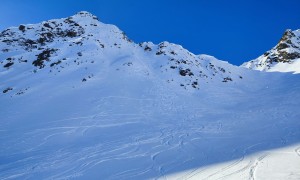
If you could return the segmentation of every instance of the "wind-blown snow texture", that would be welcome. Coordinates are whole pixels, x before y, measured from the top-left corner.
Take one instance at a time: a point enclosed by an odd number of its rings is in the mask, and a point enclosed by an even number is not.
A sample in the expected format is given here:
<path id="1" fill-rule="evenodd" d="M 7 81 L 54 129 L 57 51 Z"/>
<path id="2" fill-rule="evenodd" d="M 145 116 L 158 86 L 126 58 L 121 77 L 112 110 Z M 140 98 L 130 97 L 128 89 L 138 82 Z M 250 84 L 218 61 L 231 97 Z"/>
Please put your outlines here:
<path id="1" fill-rule="evenodd" d="M 0 35 L 1 64 L 0 71 L 0 118 L 0 179 L 157 179 L 288 179 L 300 179 L 300 111 L 300 86 L 299 75 L 284 73 L 269 73 L 254 71 L 235 66 L 207 55 L 195 55 L 178 45 L 166 42 L 156 45 L 151 42 L 136 44 L 116 27 L 99 22 L 96 17 L 86 12 L 81 12 L 69 18 L 52 20 L 32 25 L 23 25 L 3 31 Z"/>

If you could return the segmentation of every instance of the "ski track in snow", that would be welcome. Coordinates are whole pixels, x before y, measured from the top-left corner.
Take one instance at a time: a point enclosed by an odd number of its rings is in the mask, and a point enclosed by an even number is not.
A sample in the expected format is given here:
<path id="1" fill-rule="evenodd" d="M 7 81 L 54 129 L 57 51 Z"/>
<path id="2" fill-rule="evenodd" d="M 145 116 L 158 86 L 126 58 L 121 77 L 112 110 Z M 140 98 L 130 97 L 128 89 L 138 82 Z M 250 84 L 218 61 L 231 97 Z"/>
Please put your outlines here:
<path id="1" fill-rule="evenodd" d="M 166 42 L 156 45 L 150 43 L 134 44 L 117 27 L 99 22 L 90 13 L 82 12 L 70 18 L 41 24 L 31 25 L 23 32 L 16 27 L 2 34 L 0 45 L 2 49 L 14 47 L 8 54 L 1 50 L 1 70 L 0 119 L 0 179 L 169 179 L 247 179 L 254 180 L 272 178 L 271 169 L 282 179 L 300 179 L 300 111 L 300 83 L 298 75 L 274 73 L 252 72 L 226 63 L 206 55 L 194 55 L 180 46 Z M 86 31 L 79 37 L 61 37 L 62 32 L 55 34 L 48 29 L 49 23 L 60 27 L 61 31 L 72 30 L 81 27 Z M 44 69 L 31 65 L 37 56 L 45 54 L 42 49 L 59 48 L 58 52 L 40 62 L 45 64 Z M 23 40 L 37 40 L 42 34 L 53 37 L 44 45 L 37 43 L 38 48 L 25 47 Z M 13 66 L 9 68 L 2 67 L 8 62 L 13 61 Z M 5 93 L 8 87 L 14 88 Z M 24 59 L 30 63 L 25 64 Z"/>
<path id="2" fill-rule="evenodd" d="M 125 97 L 109 96 L 94 102 L 99 110 L 97 114 L 60 119 L 41 124 L 41 127 L 27 132 L 23 132 L 22 137 L 15 137 L 3 136 L 9 140 L 15 140 L 10 142 L 6 140 L 6 144 L 14 144 L 12 147 L 8 146 L 0 151 L 7 154 L 6 158 L 12 158 L 24 155 L 24 158 L 0 165 L 1 178 L 4 179 L 22 177 L 26 178 L 35 177 L 30 174 L 47 172 L 49 168 L 54 170 L 55 175 L 45 177 L 46 179 L 69 178 L 79 178 L 87 172 L 106 163 L 139 159 L 148 159 L 146 164 L 141 167 L 134 167 L 122 170 L 107 177 L 111 179 L 133 179 L 143 177 L 147 177 L 147 174 L 156 174 L 156 178 L 163 179 L 168 179 L 168 173 L 187 164 L 201 161 L 205 162 L 212 156 L 202 151 L 203 146 L 200 141 L 212 139 L 228 139 L 235 138 L 228 134 L 228 126 L 221 121 L 203 122 L 196 120 L 198 119 L 184 117 L 179 124 L 165 124 L 164 120 L 158 121 L 152 117 L 146 116 L 144 112 L 151 113 L 148 108 L 152 108 L 157 105 L 154 99 L 142 99 Z M 182 179 L 191 179 L 199 177 L 202 179 L 224 179 L 232 177 L 237 174 L 248 171 L 249 179 L 255 179 L 255 174 L 258 164 L 269 154 L 265 154 L 255 159 L 245 159 L 245 156 L 249 155 L 250 151 L 261 145 L 266 147 L 268 142 L 262 142 L 244 148 L 242 156 L 230 163 L 208 174 L 207 173 L 208 168 L 199 167 L 177 178 Z M 122 136 L 110 140 L 106 138 L 101 141 L 95 141 L 96 144 L 89 145 L 81 147 L 65 147 L 60 144 L 55 148 L 50 149 L 47 153 L 47 147 L 50 147 L 61 136 L 76 136 L 77 140 L 81 138 L 86 139 L 90 139 L 95 131 L 99 131 L 111 128 L 121 128 L 128 126 L 147 123 L 149 127 L 148 121 L 157 125 L 156 126 L 147 128 L 151 133 L 144 131 L 139 131 L 127 136 Z M 276 123 L 261 127 L 266 129 L 281 128 L 288 133 L 277 141 L 281 143 L 293 135 L 288 127 L 282 127 L 282 123 L 286 123 L 287 119 L 283 119 Z M 126 104 L 138 104 L 137 108 L 139 113 L 125 113 Z M 16 154 L 9 154 L 10 151 L 14 153 L 13 147 L 24 147 Z M 196 154 L 190 154 L 191 150 L 200 152 L 200 156 Z M 300 157 L 300 148 L 296 148 L 295 151 Z M 117 108 L 110 109 L 114 103 L 117 102 Z M 234 114 L 231 118 L 241 117 L 241 115 Z M 140 106 L 147 103 L 147 108 Z M 279 112 L 273 116 L 280 116 Z M 176 155 L 183 155 L 180 157 L 176 158 Z M 26 156 L 27 152 L 32 155 Z M 172 158 L 168 157 L 169 152 Z M 167 119 L 169 114 L 165 114 Z M 72 162 L 72 166 L 67 162 Z M 122 118 L 121 122 L 118 118 Z"/>

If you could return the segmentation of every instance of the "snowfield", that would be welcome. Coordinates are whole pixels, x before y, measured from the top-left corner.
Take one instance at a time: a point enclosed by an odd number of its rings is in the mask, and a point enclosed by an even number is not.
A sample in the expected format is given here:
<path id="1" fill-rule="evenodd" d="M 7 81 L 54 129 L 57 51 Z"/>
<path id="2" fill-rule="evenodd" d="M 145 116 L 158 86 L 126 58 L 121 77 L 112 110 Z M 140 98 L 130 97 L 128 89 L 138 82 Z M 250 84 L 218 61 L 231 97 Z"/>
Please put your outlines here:
<path id="1" fill-rule="evenodd" d="M 63 23 L 66 19 L 54 20 L 56 25 L 62 23 L 62 30 L 46 37 L 43 43 L 31 43 L 34 48 L 22 43 L 15 37 L 24 37 L 35 42 L 47 32 L 39 31 L 43 24 L 31 25 L 24 32 L 17 28 L 13 28 L 0 37 L 1 62 L 0 73 L 0 112 L 0 179 L 210 179 L 300 179 L 300 74 L 272 72 L 260 72 L 234 66 L 207 55 L 194 55 L 178 45 L 166 42 L 156 45 L 152 43 L 134 44 L 118 29 L 114 26 L 101 23 L 92 15 L 86 12 L 82 12 L 69 19 L 73 25 Z M 69 29 L 75 28 L 73 33 L 68 35 Z"/>

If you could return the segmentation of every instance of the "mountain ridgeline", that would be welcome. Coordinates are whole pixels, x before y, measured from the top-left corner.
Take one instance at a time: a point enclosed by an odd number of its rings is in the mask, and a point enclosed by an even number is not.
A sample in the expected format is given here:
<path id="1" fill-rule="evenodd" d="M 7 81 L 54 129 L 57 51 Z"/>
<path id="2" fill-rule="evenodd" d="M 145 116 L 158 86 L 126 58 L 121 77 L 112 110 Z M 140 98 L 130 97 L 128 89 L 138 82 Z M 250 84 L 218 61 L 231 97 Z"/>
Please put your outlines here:
<path id="1" fill-rule="evenodd" d="M 0 71 L 2 84 L 0 86 L 3 93 L 6 94 L 12 91 L 14 95 L 22 95 L 38 82 L 44 81 L 44 79 L 58 79 L 65 78 L 73 87 L 77 83 L 86 83 L 93 79 L 102 78 L 108 76 L 106 72 L 118 74 L 117 76 L 129 75 L 152 79 L 158 79 L 179 88 L 193 91 L 201 88 L 201 85 L 212 83 L 236 83 L 243 80 L 246 73 L 244 68 L 241 68 L 207 55 L 196 55 L 183 48 L 182 46 L 167 42 L 163 42 L 157 45 L 150 42 L 146 42 L 137 44 L 128 38 L 126 34 L 113 25 L 105 24 L 99 21 L 97 17 L 87 12 L 83 11 L 67 18 L 50 20 L 37 24 L 20 25 L 19 27 L 14 27 L 7 29 L 0 33 Z M 243 66 L 251 69 L 264 70 L 270 70 L 278 64 L 283 63 L 293 64 L 300 56 L 300 48 L 299 31 L 293 31 L 287 30 L 277 46 L 257 59 L 244 64 Z"/>
<path id="2" fill-rule="evenodd" d="M 276 47 L 257 59 L 245 64 L 247 68 L 235 66 L 208 55 L 195 55 L 181 46 L 167 42 L 156 44 L 149 42 L 135 43 L 123 32 L 115 26 L 100 22 L 97 17 L 87 12 L 80 12 L 71 17 L 46 21 L 36 24 L 25 24 L 7 29 L 0 33 L 0 175 L 0 179 L 138 179 L 265 179 L 300 179 L 299 165 L 300 161 L 300 100 L 300 85 L 299 76 L 291 73 L 272 73 L 255 71 L 250 69 L 265 71 L 299 72 L 299 31 L 287 31 Z"/>
<path id="3" fill-rule="evenodd" d="M 249 62 L 244 63 L 242 66 L 251 69 L 265 71 L 291 72 L 293 72 L 300 73 L 300 30 L 296 30 L 294 31 L 290 30 L 286 30 L 284 34 L 276 46 L 262 55 L 256 59 Z"/>
<path id="4" fill-rule="evenodd" d="M 74 76 L 69 76 L 69 81 L 85 82 L 101 74 L 103 77 L 103 72 L 107 71 L 123 72 L 119 75 L 128 74 L 150 78 L 158 77 L 167 83 L 173 84 L 179 88 L 190 90 L 199 89 L 202 84 L 213 82 L 229 83 L 241 81 L 243 77 L 243 72 L 239 68 L 208 55 L 195 55 L 179 45 L 174 44 L 167 42 L 163 42 L 157 45 L 150 42 L 146 42 L 137 44 L 132 41 L 120 30 L 116 26 L 105 24 L 100 22 L 97 17 L 87 12 L 80 12 L 75 15 L 67 18 L 51 20 L 36 24 L 21 25 L 7 29 L 0 33 L 0 65 L 1 80 L 6 83 L 1 85 L 3 93 L 7 93 L 11 91 L 17 91 L 14 93 L 24 93 L 25 89 L 29 89 L 31 85 L 27 80 L 37 78 L 37 81 L 41 80 L 40 76 L 50 77 L 55 76 L 60 78 L 72 71 Z M 13 86 L 15 86 L 9 77 L 19 78 L 23 85 L 16 90 Z"/>

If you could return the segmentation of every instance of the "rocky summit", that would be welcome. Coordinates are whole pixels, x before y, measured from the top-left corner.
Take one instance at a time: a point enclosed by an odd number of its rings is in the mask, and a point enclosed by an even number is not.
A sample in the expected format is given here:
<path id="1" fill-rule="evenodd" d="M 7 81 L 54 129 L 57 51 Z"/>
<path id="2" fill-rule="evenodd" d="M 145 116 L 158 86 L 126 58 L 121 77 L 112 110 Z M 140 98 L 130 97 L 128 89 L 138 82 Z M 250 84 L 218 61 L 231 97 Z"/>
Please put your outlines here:
<path id="1" fill-rule="evenodd" d="M 296 30 L 294 31 L 290 30 L 286 30 L 284 34 L 277 45 L 269 51 L 268 51 L 261 56 L 256 59 L 245 63 L 241 66 L 251 69 L 265 71 L 291 72 L 300 73 L 300 30 Z"/>

